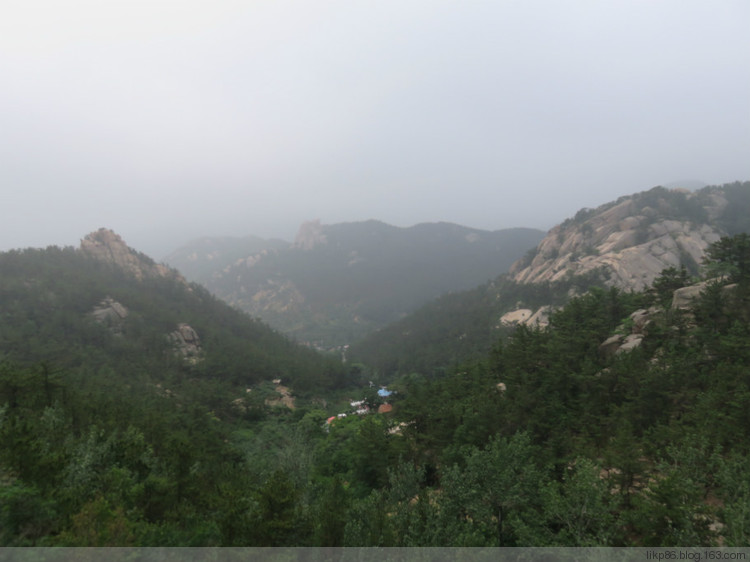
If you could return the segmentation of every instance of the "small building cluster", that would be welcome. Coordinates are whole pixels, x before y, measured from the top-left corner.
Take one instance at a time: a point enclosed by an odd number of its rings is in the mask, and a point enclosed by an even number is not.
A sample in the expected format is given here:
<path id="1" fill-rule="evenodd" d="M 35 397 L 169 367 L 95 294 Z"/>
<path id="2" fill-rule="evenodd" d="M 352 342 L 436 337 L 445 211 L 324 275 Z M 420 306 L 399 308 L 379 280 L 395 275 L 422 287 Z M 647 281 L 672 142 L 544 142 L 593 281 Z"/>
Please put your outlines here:
<path id="1" fill-rule="evenodd" d="M 362 400 L 350 401 L 350 405 L 352 411 L 344 413 L 340 413 L 334 416 L 330 416 L 326 421 L 326 430 L 335 420 L 344 418 L 350 415 L 365 415 L 371 413 L 371 409 L 363 398 Z M 393 406 L 388 403 L 383 403 L 378 406 L 377 411 L 378 414 L 383 414 L 391 412 L 393 410 Z M 384 386 L 377 391 L 378 396 L 382 398 L 386 398 L 392 395 L 394 392 L 389 390 Z M 371 382 L 369 386 L 373 386 Z"/>

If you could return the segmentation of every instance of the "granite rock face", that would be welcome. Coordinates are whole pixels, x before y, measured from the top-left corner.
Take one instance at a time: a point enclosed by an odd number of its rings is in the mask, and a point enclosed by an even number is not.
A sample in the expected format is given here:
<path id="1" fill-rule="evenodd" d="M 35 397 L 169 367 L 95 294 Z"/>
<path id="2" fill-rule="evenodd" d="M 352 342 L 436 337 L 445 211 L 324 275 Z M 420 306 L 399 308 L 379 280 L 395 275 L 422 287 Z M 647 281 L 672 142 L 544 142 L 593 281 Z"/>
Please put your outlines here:
<path id="1" fill-rule="evenodd" d="M 664 188 L 655 188 L 647 192 L 630 196 L 595 209 L 584 209 L 574 217 L 553 228 L 538 246 L 532 258 L 516 261 L 509 274 L 518 283 L 539 283 L 559 281 L 571 276 L 599 274 L 606 285 L 628 290 L 640 291 L 651 285 L 662 270 L 683 265 L 696 272 L 709 245 L 719 240 L 725 233 L 711 221 L 727 207 L 727 201 L 720 191 L 702 193 L 698 195 L 682 190 L 668 190 Z"/>
<path id="2" fill-rule="evenodd" d="M 146 256 L 131 249 L 118 234 L 106 228 L 102 228 L 87 235 L 80 243 L 80 251 L 98 260 L 112 264 L 129 273 L 140 280 L 151 277 L 157 277 L 172 278 L 186 285 L 184 278 L 177 272 L 162 264 L 158 264 Z"/>
<path id="3" fill-rule="evenodd" d="M 694 300 L 700 296 L 701 292 L 705 290 L 709 283 L 709 281 L 705 281 L 700 283 L 678 289 L 673 293 L 671 309 L 676 310 L 689 310 L 693 304 Z"/>

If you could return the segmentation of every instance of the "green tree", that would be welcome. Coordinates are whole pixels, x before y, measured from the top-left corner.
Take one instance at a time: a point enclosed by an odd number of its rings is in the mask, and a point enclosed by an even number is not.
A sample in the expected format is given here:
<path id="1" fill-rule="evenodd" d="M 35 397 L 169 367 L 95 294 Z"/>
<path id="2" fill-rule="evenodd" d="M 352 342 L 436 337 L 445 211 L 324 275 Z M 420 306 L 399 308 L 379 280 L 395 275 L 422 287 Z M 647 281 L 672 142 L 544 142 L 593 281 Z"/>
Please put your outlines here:
<path id="1" fill-rule="evenodd" d="M 750 545 L 750 481 L 747 476 L 750 472 L 750 457 L 736 454 L 723 459 L 718 473 L 719 486 L 719 494 L 724 503 L 720 513 L 721 520 L 724 526 L 721 532 L 727 546 L 746 547 Z"/>
<path id="2" fill-rule="evenodd" d="M 298 525 L 300 521 L 298 510 L 298 504 L 300 493 L 289 476 L 283 470 L 276 470 L 257 492 L 257 507 L 253 521 L 254 528 L 253 533 L 255 546 L 298 546 L 297 541 L 302 533 Z"/>
<path id="3" fill-rule="evenodd" d="M 340 477 L 336 475 L 321 486 L 318 495 L 318 501 L 314 508 L 315 529 L 313 542 L 316 546 L 339 547 L 344 545 L 344 538 L 345 528 L 348 517 L 348 511 L 349 497 L 343 485 Z"/>
<path id="4" fill-rule="evenodd" d="M 602 546 L 611 545 L 618 532 L 614 513 L 613 497 L 606 479 L 601 478 L 601 468 L 587 458 L 577 458 L 566 471 L 562 481 L 552 481 L 542 490 L 543 502 L 542 513 L 547 522 L 546 526 L 551 532 L 552 536 L 545 543 L 563 546 Z"/>
<path id="5" fill-rule="evenodd" d="M 672 298 L 674 291 L 690 284 L 690 277 L 685 266 L 683 264 L 679 269 L 672 267 L 662 270 L 659 276 L 655 279 L 649 292 L 654 302 L 665 308 L 671 307 Z"/>
<path id="6" fill-rule="evenodd" d="M 456 504 L 463 506 L 459 513 L 463 512 L 461 519 L 471 522 L 471 527 L 483 537 L 486 545 L 501 546 L 516 546 L 537 540 L 539 533 L 541 499 L 540 492 L 546 482 L 546 473 L 538 464 L 539 453 L 532 444 L 528 434 L 519 433 L 508 439 L 496 435 L 483 450 L 469 449 L 466 459 L 466 466 L 463 470 L 455 466 L 445 474 L 443 485 L 447 495 L 446 500 L 454 503 L 454 508 L 447 511 L 455 511 Z"/>
<path id="7" fill-rule="evenodd" d="M 730 282 L 747 285 L 750 280 L 750 235 L 746 233 L 741 233 L 731 237 L 724 237 L 709 246 L 706 252 L 704 263 L 709 274 L 727 276 Z"/>

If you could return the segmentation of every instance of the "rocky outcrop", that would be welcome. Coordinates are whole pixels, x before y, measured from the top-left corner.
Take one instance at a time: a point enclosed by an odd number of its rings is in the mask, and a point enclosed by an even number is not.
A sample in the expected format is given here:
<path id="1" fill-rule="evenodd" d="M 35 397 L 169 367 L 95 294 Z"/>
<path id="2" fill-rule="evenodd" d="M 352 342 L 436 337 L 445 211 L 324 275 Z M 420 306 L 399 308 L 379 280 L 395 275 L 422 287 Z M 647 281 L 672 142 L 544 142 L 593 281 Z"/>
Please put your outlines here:
<path id="1" fill-rule="evenodd" d="M 187 284 L 180 274 L 164 265 L 156 263 L 148 257 L 133 250 L 125 243 L 121 237 L 111 230 L 102 228 L 87 235 L 80 243 L 80 251 L 96 259 L 116 266 L 129 273 L 140 280 L 150 277 L 158 277 L 173 278 L 185 285 Z"/>
<path id="2" fill-rule="evenodd" d="M 122 330 L 122 323 L 129 313 L 128 309 L 121 304 L 110 297 L 106 297 L 90 312 L 96 321 L 106 326 L 114 333 L 119 334 Z"/>
<path id="3" fill-rule="evenodd" d="M 549 325 L 549 317 L 553 310 L 553 306 L 545 305 L 534 311 L 524 308 L 520 308 L 503 314 L 500 319 L 500 324 L 504 326 L 526 325 L 532 327 L 544 328 Z"/>
<path id="4" fill-rule="evenodd" d="M 554 306 L 546 305 L 539 308 L 525 323 L 527 325 L 532 327 L 536 327 L 543 328 L 549 325 L 550 314 L 554 311 Z"/>
<path id="5" fill-rule="evenodd" d="M 710 281 L 705 281 L 700 283 L 678 289 L 673 292 L 671 310 L 687 310 L 691 308 L 695 299 L 700 296 L 700 293 L 706 288 Z"/>
<path id="6" fill-rule="evenodd" d="M 699 196 L 684 190 L 655 189 L 623 199 L 594 210 L 584 209 L 573 218 L 552 229 L 539 245 L 533 255 L 514 264 L 510 272 L 512 279 L 520 283 L 538 283 L 559 281 L 571 276 L 600 273 L 605 284 L 628 290 L 640 291 L 649 286 L 664 268 L 685 266 L 694 270 L 701 264 L 706 248 L 724 234 L 719 228 L 711 225 L 711 218 L 722 212 L 728 203 L 720 191 L 702 192 Z"/>
<path id="7" fill-rule="evenodd" d="M 189 325 L 185 323 L 180 323 L 175 331 L 172 332 L 167 336 L 173 345 L 176 355 L 183 357 L 187 362 L 196 363 L 202 358 L 202 349 L 199 336 L 195 330 Z"/>
<path id="8" fill-rule="evenodd" d="M 599 345 L 599 351 L 605 355 L 615 355 L 631 351 L 639 347 L 648 333 L 649 327 L 655 322 L 663 319 L 664 314 L 663 310 L 657 307 L 651 307 L 647 309 L 640 309 L 632 313 L 627 322 L 618 328 L 618 333 L 610 337 Z"/>
<path id="9" fill-rule="evenodd" d="M 503 325 L 508 326 L 520 324 L 524 324 L 533 316 L 533 311 L 529 309 L 519 309 L 505 313 L 500 319 L 500 323 Z"/>
<path id="10" fill-rule="evenodd" d="M 673 294 L 671 308 L 672 312 L 679 311 L 686 312 L 689 319 L 692 315 L 692 310 L 695 302 L 708 287 L 714 284 L 722 284 L 722 278 L 714 278 L 692 285 L 675 290 Z M 738 284 L 727 284 L 720 287 L 722 296 L 725 300 L 723 306 L 729 309 L 732 305 L 731 297 L 735 294 Z"/>
<path id="11" fill-rule="evenodd" d="M 106 297 L 93 309 L 92 314 L 97 321 L 102 322 L 113 320 L 122 320 L 128 316 L 128 310 L 121 304 L 110 297 Z"/>

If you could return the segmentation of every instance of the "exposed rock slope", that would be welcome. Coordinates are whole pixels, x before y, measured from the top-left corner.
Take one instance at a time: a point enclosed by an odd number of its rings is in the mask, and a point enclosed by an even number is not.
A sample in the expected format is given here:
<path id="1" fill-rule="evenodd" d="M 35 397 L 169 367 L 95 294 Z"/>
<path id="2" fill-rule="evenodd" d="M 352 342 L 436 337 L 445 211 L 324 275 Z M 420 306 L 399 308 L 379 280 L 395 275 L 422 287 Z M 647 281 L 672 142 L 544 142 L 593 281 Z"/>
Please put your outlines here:
<path id="1" fill-rule="evenodd" d="M 725 188 L 706 188 L 696 192 L 677 189 L 671 190 L 660 187 L 618 200 L 595 209 L 584 209 L 575 216 L 552 229 L 539 245 L 534 253 L 515 263 L 511 269 L 511 278 L 518 283 L 539 283 L 559 281 L 571 276 L 600 275 L 605 284 L 628 290 L 641 290 L 649 286 L 662 270 L 683 265 L 693 273 L 697 273 L 707 247 L 728 233 L 729 223 L 723 219 L 739 210 L 729 206 L 738 204 L 737 191 L 740 203 L 744 202 L 742 186 L 750 194 L 750 184 L 739 184 L 739 190 L 735 189 L 730 195 Z M 743 211 L 750 216 L 750 206 Z"/>
<path id="2" fill-rule="evenodd" d="M 114 265 L 131 274 L 139 280 L 151 277 L 157 277 L 172 278 L 186 284 L 184 278 L 177 272 L 162 264 L 157 264 L 150 258 L 130 248 L 117 233 L 105 228 L 100 229 L 87 235 L 81 240 L 80 251 L 97 259 Z"/>

